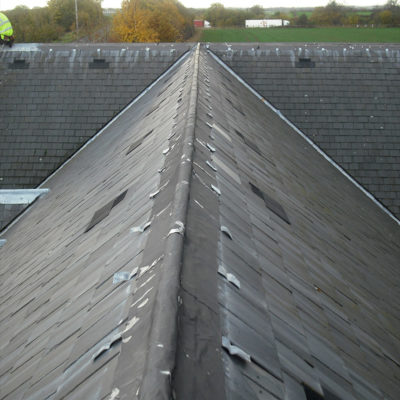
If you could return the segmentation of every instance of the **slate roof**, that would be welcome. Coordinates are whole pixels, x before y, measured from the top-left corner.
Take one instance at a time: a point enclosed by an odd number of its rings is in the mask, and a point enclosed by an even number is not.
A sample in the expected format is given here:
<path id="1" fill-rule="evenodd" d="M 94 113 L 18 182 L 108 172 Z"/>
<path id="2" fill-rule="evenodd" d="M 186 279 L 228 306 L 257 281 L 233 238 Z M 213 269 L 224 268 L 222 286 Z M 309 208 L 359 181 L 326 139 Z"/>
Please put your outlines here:
<path id="1" fill-rule="evenodd" d="M 61 164 L 158 77 L 183 54 L 193 46 L 191 44 L 140 44 L 16 44 L 12 49 L 0 51 L 0 68 L 1 94 L 4 101 L 0 110 L 0 188 L 27 188 L 36 187 Z"/>
<path id="2" fill-rule="evenodd" d="M 0 207 L 0 229 L 7 226 L 13 219 L 25 209 L 27 205 L 21 204 L 1 204 Z"/>
<path id="3" fill-rule="evenodd" d="M 320 44 L 304 43 L 298 44 L 266 43 L 236 44 L 210 44 L 210 48 L 214 52 L 248 83 L 260 93 L 294 123 L 399 218 L 400 215 L 400 74 L 400 46 L 396 44 Z"/>
<path id="4" fill-rule="evenodd" d="M 188 55 L 45 183 L 51 191 L 37 202 L 0 237 L 8 241 L 0 248 L 0 399 L 190 399 L 398 399 L 400 392 L 400 352 L 399 289 L 400 225 L 315 149 L 285 121 L 202 48 Z"/>

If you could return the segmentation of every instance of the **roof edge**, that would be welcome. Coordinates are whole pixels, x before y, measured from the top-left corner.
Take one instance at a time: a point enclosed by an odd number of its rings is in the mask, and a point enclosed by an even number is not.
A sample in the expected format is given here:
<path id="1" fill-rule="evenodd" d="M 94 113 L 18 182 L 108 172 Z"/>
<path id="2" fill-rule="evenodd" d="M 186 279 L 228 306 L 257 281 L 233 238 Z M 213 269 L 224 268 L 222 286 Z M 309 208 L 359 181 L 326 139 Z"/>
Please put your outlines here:
<path id="1" fill-rule="evenodd" d="M 352 183 L 359 189 L 385 213 L 391 218 L 400 226 L 400 220 L 387 208 L 378 200 L 365 188 L 350 175 L 326 153 L 302 131 L 294 124 L 290 120 L 284 116 L 280 110 L 276 108 L 238 75 L 214 53 L 208 48 L 206 49 L 212 57 L 232 75 L 239 81 L 258 98 L 268 107 L 274 112 L 294 130 L 298 134 L 305 140 L 322 156 L 335 168 L 340 172 Z"/>
<path id="2" fill-rule="evenodd" d="M 177 179 L 177 184 L 171 216 L 172 225 L 166 240 L 164 265 L 157 298 L 157 303 L 154 310 L 153 324 L 150 336 L 146 370 L 141 388 L 142 398 L 154 399 L 154 388 L 163 384 L 164 388 L 159 388 L 157 392 L 157 398 L 171 399 L 171 380 L 176 358 L 174 353 L 170 361 L 157 349 L 157 343 L 163 342 L 166 349 L 170 349 L 175 353 L 177 349 L 178 326 L 177 322 L 178 316 L 179 301 L 178 297 L 180 286 L 180 278 L 183 254 L 184 236 L 184 230 L 186 225 L 192 168 L 193 148 L 197 107 L 200 44 L 195 49 L 193 71 L 188 108 L 188 113 L 183 134 L 183 141 L 182 154 Z M 161 384 L 159 376 L 160 371 L 170 376 L 169 384 L 164 380 Z M 171 364 L 166 367 L 166 362 Z M 168 314 L 164 311 L 168 308 Z"/>

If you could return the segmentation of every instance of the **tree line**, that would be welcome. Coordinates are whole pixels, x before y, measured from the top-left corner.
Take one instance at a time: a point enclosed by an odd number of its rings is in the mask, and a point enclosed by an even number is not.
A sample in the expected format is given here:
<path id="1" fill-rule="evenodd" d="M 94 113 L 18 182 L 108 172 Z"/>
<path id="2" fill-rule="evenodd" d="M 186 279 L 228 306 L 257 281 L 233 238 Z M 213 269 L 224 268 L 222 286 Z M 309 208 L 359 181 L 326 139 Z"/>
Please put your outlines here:
<path id="1" fill-rule="evenodd" d="M 309 18 L 304 14 L 294 16 L 291 20 L 291 26 L 317 26 L 321 27 L 330 26 L 365 26 L 388 27 L 400 27 L 400 7 L 397 3 L 397 0 L 390 0 L 383 6 L 374 8 L 370 13 L 358 13 L 354 8 L 342 6 L 334 1 L 329 2 L 325 7 L 316 7 Z"/>
<path id="2" fill-rule="evenodd" d="M 390 0 L 384 6 L 375 8 L 370 13 L 360 14 L 353 8 L 341 5 L 335 1 L 330 1 L 326 6 L 314 8 L 310 16 L 302 12 L 290 14 L 282 12 L 275 12 L 273 15 L 267 14 L 261 6 L 257 6 L 247 9 L 233 9 L 225 8 L 221 3 L 214 3 L 203 14 L 204 18 L 210 22 L 213 27 L 245 27 L 245 19 L 260 19 L 271 18 L 282 19 L 290 21 L 290 26 L 304 27 L 345 26 L 371 26 L 394 27 L 400 26 L 400 7 L 397 0 Z"/>
<path id="3" fill-rule="evenodd" d="M 376 8 L 369 13 L 358 14 L 353 8 L 343 6 L 333 1 L 329 2 L 325 7 L 317 7 L 308 15 L 300 12 L 288 14 L 276 11 L 271 17 L 261 6 L 257 5 L 247 9 L 237 9 L 225 8 L 221 3 L 214 3 L 207 9 L 203 10 L 187 9 L 177 0 L 123 0 L 121 8 L 115 15 L 106 17 L 103 13 L 100 0 L 77 0 L 78 8 L 79 34 L 77 38 L 75 11 L 75 0 L 49 0 L 46 7 L 29 9 L 23 6 L 19 6 L 9 11 L 5 11 L 13 25 L 17 42 L 46 42 L 79 40 L 84 41 L 143 42 L 168 42 L 183 41 L 189 39 L 194 33 L 193 18 L 208 20 L 213 27 L 245 27 L 245 19 L 255 19 L 276 18 L 290 20 L 290 26 L 310 27 L 315 26 L 377 26 L 400 27 L 400 7 L 397 0 L 390 0 L 384 6 Z"/>
<path id="4" fill-rule="evenodd" d="M 46 7 L 29 9 L 27 6 L 18 6 L 12 10 L 4 12 L 12 23 L 15 37 L 17 42 L 51 42 L 59 40 L 67 33 L 76 33 L 75 20 L 75 0 L 49 0 Z M 104 26 L 105 20 L 101 6 L 101 0 L 79 0 L 78 5 L 78 18 L 80 35 L 92 39 L 95 32 Z"/>
<path id="5" fill-rule="evenodd" d="M 75 10 L 75 0 L 49 0 L 46 7 L 30 9 L 24 6 L 20 6 L 5 12 L 13 26 L 16 42 L 46 42 L 79 40 L 83 41 L 124 42 L 173 42 L 185 40 L 192 36 L 194 32 L 192 15 L 183 5 L 176 0 L 123 0 L 121 10 L 111 17 L 106 17 L 103 13 L 100 0 L 77 0 L 79 37 L 77 33 Z"/>

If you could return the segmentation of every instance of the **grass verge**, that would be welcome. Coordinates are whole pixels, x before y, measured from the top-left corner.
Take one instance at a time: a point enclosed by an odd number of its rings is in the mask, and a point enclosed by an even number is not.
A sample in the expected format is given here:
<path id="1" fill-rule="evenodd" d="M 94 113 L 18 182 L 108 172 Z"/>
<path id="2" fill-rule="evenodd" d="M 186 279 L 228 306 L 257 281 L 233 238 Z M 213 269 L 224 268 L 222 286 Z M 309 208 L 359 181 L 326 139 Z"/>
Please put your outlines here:
<path id="1" fill-rule="evenodd" d="M 240 28 L 232 28 L 220 29 L 216 28 L 203 30 L 200 41 L 204 42 L 320 42 L 365 43 L 400 43 L 400 28 L 353 28 L 333 27 L 331 28 Z"/>

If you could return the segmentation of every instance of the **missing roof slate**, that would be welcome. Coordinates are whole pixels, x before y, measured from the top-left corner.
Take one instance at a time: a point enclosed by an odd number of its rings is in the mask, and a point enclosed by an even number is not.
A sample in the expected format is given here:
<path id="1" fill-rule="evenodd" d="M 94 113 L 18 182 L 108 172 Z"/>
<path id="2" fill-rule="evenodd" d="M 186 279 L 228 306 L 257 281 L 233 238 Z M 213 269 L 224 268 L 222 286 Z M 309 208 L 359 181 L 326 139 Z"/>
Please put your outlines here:
<path id="1" fill-rule="evenodd" d="M 8 63 L 9 69 L 28 69 L 29 67 L 29 63 L 25 62 L 27 61 L 23 59 L 15 59 L 14 58 L 13 63 Z"/>
<path id="2" fill-rule="evenodd" d="M 117 205 L 124 199 L 126 195 L 128 190 L 126 190 L 123 192 L 115 198 L 95 212 L 85 231 L 85 233 L 92 229 L 93 227 L 99 223 L 108 216 L 112 209 L 113 208 Z"/>
<path id="3" fill-rule="evenodd" d="M 281 205 L 275 200 L 268 195 L 257 187 L 257 186 L 250 182 L 249 183 L 250 187 L 253 193 L 255 194 L 264 201 L 265 206 L 289 225 L 291 224 L 289 219 L 285 211 Z"/>
<path id="4" fill-rule="evenodd" d="M 243 140 L 245 144 L 249 147 L 255 152 L 259 155 L 263 157 L 263 155 L 260 150 L 258 146 L 252 141 L 245 138 L 243 134 L 236 129 L 234 129 L 236 134 Z"/>
<path id="5" fill-rule="evenodd" d="M 85 231 L 85 233 L 92 229 L 92 228 L 108 216 L 112 208 L 113 204 L 113 202 L 109 203 L 108 203 L 95 212 Z"/>
<path id="6" fill-rule="evenodd" d="M 306 397 L 307 400 L 324 400 L 324 397 L 314 390 L 308 386 L 303 383 L 303 386 Z"/>
<path id="7" fill-rule="evenodd" d="M 126 155 L 130 154 L 130 153 L 142 144 L 142 139 L 143 141 L 142 137 L 141 139 L 136 140 L 129 148 L 126 153 Z"/>
<path id="8" fill-rule="evenodd" d="M 104 59 L 92 59 L 94 60 L 90 63 L 89 64 L 89 68 L 92 69 L 105 69 L 109 68 L 109 62 L 105 62 L 107 61 Z"/>
<path id="9" fill-rule="evenodd" d="M 264 196 L 262 191 L 257 187 L 250 182 L 249 183 L 251 188 L 253 192 L 254 193 L 263 200 L 264 200 Z"/>
<path id="10" fill-rule="evenodd" d="M 313 61 L 309 58 L 299 58 L 297 62 L 295 64 L 296 68 L 315 68 L 315 62 Z"/>
<path id="11" fill-rule="evenodd" d="M 323 387 L 324 397 L 325 400 L 341 400 L 341 398 L 335 394 L 333 393 L 325 387 Z"/>
<path id="12" fill-rule="evenodd" d="M 121 202 L 125 197 L 127 193 L 127 190 L 126 190 L 123 192 L 118 196 L 114 199 L 112 207 L 113 208 Z"/>
<path id="13" fill-rule="evenodd" d="M 146 133 L 146 134 L 135 141 L 128 149 L 126 153 L 127 156 L 130 153 L 142 144 L 143 140 L 150 136 L 153 131 L 153 129 L 150 130 L 150 131 Z"/>

